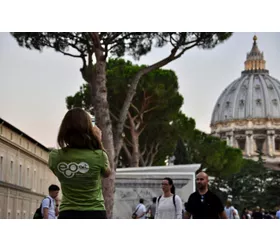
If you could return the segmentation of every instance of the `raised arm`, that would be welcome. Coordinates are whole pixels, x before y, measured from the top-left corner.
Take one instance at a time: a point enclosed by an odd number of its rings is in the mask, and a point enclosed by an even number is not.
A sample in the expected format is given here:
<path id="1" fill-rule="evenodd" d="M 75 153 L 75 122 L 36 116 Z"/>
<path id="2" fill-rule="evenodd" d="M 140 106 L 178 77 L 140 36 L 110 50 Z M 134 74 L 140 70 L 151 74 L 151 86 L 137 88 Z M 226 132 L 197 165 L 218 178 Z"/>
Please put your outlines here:
<path id="1" fill-rule="evenodd" d="M 102 169 L 101 168 L 101 173 L 104 178 L 106 178 L 110 176 L 111 175 L 111 171 L 108 157 L 106 153 L 104 152 L 102 152 L 104 159 L 104 165 Z"/>

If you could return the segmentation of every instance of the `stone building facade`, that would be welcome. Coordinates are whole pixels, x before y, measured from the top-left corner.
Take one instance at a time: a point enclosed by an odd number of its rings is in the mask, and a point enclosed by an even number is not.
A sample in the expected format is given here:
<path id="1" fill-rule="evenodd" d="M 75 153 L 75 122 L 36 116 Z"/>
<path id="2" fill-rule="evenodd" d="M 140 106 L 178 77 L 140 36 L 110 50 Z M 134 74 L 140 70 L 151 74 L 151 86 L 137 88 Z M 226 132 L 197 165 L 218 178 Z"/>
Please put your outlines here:
<path id="1" fill-rule="evenodd" d="M 264 55 L 259 49 L 257 43 L 257 37 L 254 35 L 252 49 L 247 55 L 244 70 L 239 78 L 232 82 L 222 93 L 218 99 L 213 111 L 211 123 L 211 134 L 226 140 L 229 146 L 240 148 L 243 152 L 244 157 L 256 160 L 258 155 L 258 150 L 263 152 L 267 165 L 278 166 L 280 162 L 280 81 L 269 75 L 269 71 L 266 68 L 266 62 L 264 59 Z"/>
<path id="2" fill-rule="evenodd" d="M 49 169 L 47 165 L 48 155 L 50 150 L 6 121 L 0 118 L 0 219 L 27 219 L 32 218 L 35 211 L 40 205 L 41 201 L 48 193 L 48 187 L 52 184 L 60 185 L 56 177 Z"/>

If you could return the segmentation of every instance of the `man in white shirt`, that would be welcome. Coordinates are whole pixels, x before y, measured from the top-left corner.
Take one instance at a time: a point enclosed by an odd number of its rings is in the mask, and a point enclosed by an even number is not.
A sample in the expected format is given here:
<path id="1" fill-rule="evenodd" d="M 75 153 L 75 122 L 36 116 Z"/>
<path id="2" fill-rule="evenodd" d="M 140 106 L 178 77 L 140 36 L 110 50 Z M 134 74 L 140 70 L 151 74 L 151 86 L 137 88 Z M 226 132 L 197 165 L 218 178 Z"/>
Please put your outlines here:
<path id="1" fill-rule="evenodd" d="M 228 219 L 233 219 L 237 218 L 237 211 L 232 205 L 230 200 L 227 200 L 226 205 L 224 209 Z"/>
<path id="2" fill-rule="evenodd" d="M 58 203 L 58 199 L 57 199 L 60 189 L 57 185 L 50 185 L 49 188 L 49 194 L 44 200 L 43 198 L 41 209 L 41 213 L 43 217 L 43 219 L 56 219 L 58 215 L 58 208 L 59 204 Z"/>
<path id="3" fill-rule="evenodd" d="M 135 212 L 137 216 L 136 220 L 137 219 L 146 219 L 146 208 L 144 204 L 144 200 L 142 198 L 139 200 L 139 204 L 136 207 L 135 211 L 137 212 Z"/>
<path id="4" fill-rule="evenodd" d="M 279 209 L 276 213 L 276 219 L 280 219 L 280 207 Z"/>

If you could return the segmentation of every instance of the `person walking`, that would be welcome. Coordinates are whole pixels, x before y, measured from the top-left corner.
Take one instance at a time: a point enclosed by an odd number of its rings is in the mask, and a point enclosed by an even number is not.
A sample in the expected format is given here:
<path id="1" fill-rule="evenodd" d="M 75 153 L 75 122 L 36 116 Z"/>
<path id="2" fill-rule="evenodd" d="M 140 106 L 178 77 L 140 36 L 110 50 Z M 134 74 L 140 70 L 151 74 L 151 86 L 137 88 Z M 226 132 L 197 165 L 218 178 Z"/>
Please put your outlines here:
<path id="1" fill-rule="evenodd" d="M 224 208 L 226 215 L 228 219 L 236 219 L 238 216 L 236 209 L 232 206 L 232 204 L 230 200 L 227 200 L 226 202 L 226 206 Z"/>
<path id="2" fill-rule="evenodd" d="M 252 215 L 252 219 L 263 219 L 263 215 L 261 211 L 259 206 L 258 205 Z"/>
<path id="3" fill-rule="evenodd" d="M 147 208 L 147 211 L 148 219 L 155 219 L 156 207 L 156 205 L 157 197 L 153 197 L 152 200 L 152 204 L 148 206 L 150 207 Z"/>
<path id="4" fill-rule="evenodd" d="M 146 219 L 146 208 L 144 204 L 144 199 L 141 198 L 139 201 L 139 203 L 136 207 L 135 212 L 133 214 L 133 218 L 136 219 Z"/>
<path id="5" fill-rule="evenodd" d="M 275 217 L 277 218 L 275 219 L 280 219 L 280 207 L 279 205 L 279 210 L 277 211 Z"/>
<path id="6" fill-rule="evenodd" d="M 248 208 L 245 207 L 242 212 L 241 220 L 242 219 L 250 219 L 249 212 Z"/>
<path id="7" fill-rule="evenodd" d="M 171 178 L 167 177 L 163 179 L 162 184 L 162 188 L 163 194 L 157 198 L 156 207 L 155 219 L 182 219 L 182 203 L 181 198 L 177 195 L 175 193 L 175 187 Z"/>
<path id="8" fill-rule="evenodd" d="M 44 198 L 41 203 L 40 207 L 36 210 L 34 214 L 33 219 L 56 219 L 59 213 L 59 208 L 58 210 L 59 205 L 58 196 L 60 189 L 57 185 L 53 184 L 51 185 L 50 185 L 48 189 L 49 195 Z"/>
<path id="9" fill-rule="evenodd" d="M 208 186 L 209 180 L 208 175 L 204 172 L 199 172 L 196 177 L 197 191 L 191 194 L 188 200 L 187 205 L 185 216 L 186 220 L 191 218 L 196 219 L 228 219 L 225 212 L 224 207 L 220 199 L 214 193 L 209 190 Z"/>

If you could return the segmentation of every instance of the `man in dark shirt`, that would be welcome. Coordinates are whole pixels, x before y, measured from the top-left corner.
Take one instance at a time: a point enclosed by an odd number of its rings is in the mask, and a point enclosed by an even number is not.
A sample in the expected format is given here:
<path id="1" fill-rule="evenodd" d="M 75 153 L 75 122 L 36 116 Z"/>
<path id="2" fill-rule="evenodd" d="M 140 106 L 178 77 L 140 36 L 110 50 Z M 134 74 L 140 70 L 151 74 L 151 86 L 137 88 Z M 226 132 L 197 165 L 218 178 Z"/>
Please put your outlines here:
<path id="1" fill-rule="evenodd" d="M 257 206 L 255 211 L 254 211 L 252 215 L 252 219 L 263 219 L 263 215 L 261 211 L 260 212 L 260 208 L 261 207 Z"/>
<path id="2" fill-rule="evenodd" d="M 208 189 L 208 182 L 209 184 L 208 175 L 204 172 L 200 172 L 196 177 L 197 191 L 191 194 L 188 200 L 186 211 L 185 218 L 189 219 L 192 216 L 193 219 L 217 219 L 221 218 L 223 219 L 227 219 L 226 213 L 225 213 L 223 204 L 219 198 L 213 193 Z"/>

